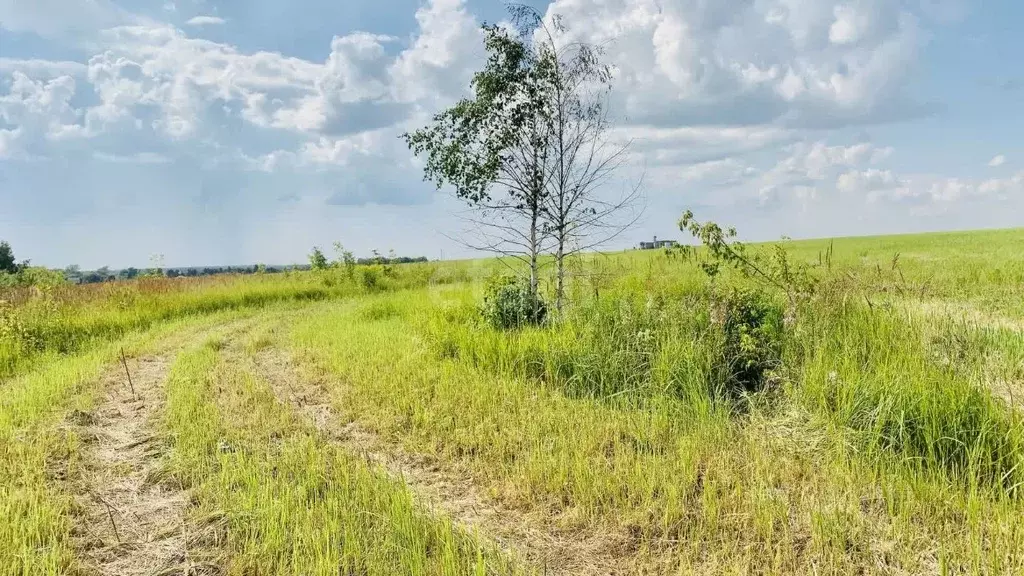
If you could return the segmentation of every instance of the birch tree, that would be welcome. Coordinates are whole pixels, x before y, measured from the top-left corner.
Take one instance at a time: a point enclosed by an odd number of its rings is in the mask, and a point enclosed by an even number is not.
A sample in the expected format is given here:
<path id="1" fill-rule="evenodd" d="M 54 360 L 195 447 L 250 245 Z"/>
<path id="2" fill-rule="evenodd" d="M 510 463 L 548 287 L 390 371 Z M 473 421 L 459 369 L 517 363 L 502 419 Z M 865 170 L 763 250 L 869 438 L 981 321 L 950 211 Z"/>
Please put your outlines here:
<path id="1" fill-rule="evenodd" d="M 434 116 L 431 125 L 404 136 L 414 153 L 425 158 L 424 176 L 440 188 L 448 184 L 471 207 L 472 240 L 461 239 L 467 246 L 521 259 L 530 269 L 530 293 L 536 300 L 541 253 L 551 252 L 556 268 L 556 308 L 561 311 L 565 303 L 566 265 L 572 256 L 608 243 L 638 220 L 639 182 L 617 195 L 609 194 L 609 185 L 627 159 L 628 143 L 615 143 L 609 136 L 608 98 L 612 79 L 611 69 L 601 62 L 601 50 L 586 43 L 560 42 L 566 29 L 558 17 L 548 19 L 530 6 L 510 5 L 513 27 L 484 26 L 487 63 L 472 79 L 473 96 Z"/>
<path id="2" fill-rule="evenodd" d="M 524 262 L 530 270 L 529 288 L 535 302 L 539 286 L 540 255 L 545 251 L 547 238 L 543 224 L 550 148 L 549 120 L 545 116 L 548 104 L 538 66 L 539 61 L 530 41 L 532 29 L 485 26 L 483 30 L 488 58 L 485 67 L 473 76 L 471 85 L 473 96 L 434 116 L 430 125 L 403 136 L 411 150 L 425 159 L 424 176 L 438 187 L 451 186 L 457 197 L 468 203 L 472 214 L 464 219 L 472 226 L 468 236 L 459 240 L 469 247 L 515 258 Z"/>
<path id="3" fill-rule="evenodd" d="M 536 43 L 546 107 L 550 148 L 547 183 L 549 190 L 544 196 L 544 218 L 552 236 L 556 275 L 556 308 L 560 313 L 565 303 L 566 269 L 567 260 L 581 252 L 595 249 L 613 240 L 638 221 L 642 178 L 615 195 L 609 189 L 626 162 L 629 143 L 614 142 L 609 135 L 608 97 L 612 86 L 612 71 L 601 59 L 601 50 L 593 45 L 571 42 L 561 44 L 559 38 L 567 31 L 562 21 L 556 16 L 545 22 L 539 13 L 530 8 L 521 8 L 527 14 L 531 14 L 536 23 Z"/>

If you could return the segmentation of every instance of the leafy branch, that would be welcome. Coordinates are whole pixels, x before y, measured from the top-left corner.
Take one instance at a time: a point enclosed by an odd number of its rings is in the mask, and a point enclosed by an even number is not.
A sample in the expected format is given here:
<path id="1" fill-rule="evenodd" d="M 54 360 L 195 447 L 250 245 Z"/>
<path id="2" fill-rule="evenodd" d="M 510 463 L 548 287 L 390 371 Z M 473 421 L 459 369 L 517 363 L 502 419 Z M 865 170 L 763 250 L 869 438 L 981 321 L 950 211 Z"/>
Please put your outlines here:
<path id="1" fill-rule="evenodd" d="M 816 292 L 820 280 L 811 271 L 811 267 L 805 263 L 792 260 L 783 244 L 775 244 L 767 255 L 749 252 L 745 244 L 735 239 L 737 235 L 735 227 L 724 228 L 713 222 L 698 222 L 691 210 L 686 210 L 679 222 L 680 230 L 689 233 L 701 242 L 708 256 L 700 262 L 701 269 L 712 279 L 719 275 L 724 265 L 737 270 L 743 277 L 780 290 L 786 295 L 791 313 L 795 313 L 795 309 L 798 303 Z M 686 257 L 694 259 L 698 256 L 693 246 L 681 246 L 677 249 Z M 827 257 L 830 262 L 831 253 L 830 249 Z"/>

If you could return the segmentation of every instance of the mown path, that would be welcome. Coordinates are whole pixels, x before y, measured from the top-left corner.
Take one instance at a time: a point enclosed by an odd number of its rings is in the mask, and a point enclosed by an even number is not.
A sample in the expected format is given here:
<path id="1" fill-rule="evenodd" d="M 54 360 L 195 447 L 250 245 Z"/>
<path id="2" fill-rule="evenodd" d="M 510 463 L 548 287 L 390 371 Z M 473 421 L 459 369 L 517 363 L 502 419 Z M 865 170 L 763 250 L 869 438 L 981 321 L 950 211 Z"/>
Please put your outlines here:
<path id="1" fill-rule="evenodd" d="M 524 560 L 543 574 L 608 576 L 633 573 L 634 569 L 617 538 L 610 534 L 598 536 L 559 532 L 544 524 L 539 515 L 505 507 L 491 498 L 463 471 L 454 469 L 434 459 L 404 451 L 401 446 L 389 442 L 354 422 L 345 422 L 332 406 L 324 383 L 305 378 L 285 352 L 267 347 L 254 356 L 257 374 L 270 385 L 279 399 L 298 410 L 322 433 L 351 452 L 362 455 L 380 467 L 391 476 L 402 480 L 424 507 L 447 516 L 470 532 L 479 534 L 496 542 L 508 553 Z"/>
<path id="2" fill-rule="evenodd" d="M 91 415 L 80 415 L 81 425 L 80 434 L 85 443 L 88 456 L 76 499 L 81 508 L 78 526 L 78 546 L 85 556 L 85 569 L 102 575 L 119 576 L 196 573 L 188 556 L 185 521 L 186 493 L 178 487 L 160 482 L 158 474 L 163 444 L 154 429 L 154 420 L 160 413 L 162 402 L 162 386 L 171 365 L 167 358 L 157 356 L 128 361 L 131 384 L 123 367 L 112 368 L 103 378 L 104 399 Z"/>
<path id="3" fill-rule="evenodd" d="M 188 520 L 189 493 L 165 474 L 165 457 L 169 444 L 159 428 L 165 402 L 165 386 L 176 352 L 187 343 L 221 331 L 238 331 L 247 321 L 232 321 L 227 323 L 198 330 L 186 329 L 163 340 L 162 352 L 135 358 L 122 358 L 122 362 L 108 367 L 98 383 L 99 401 L 90 413 L 72 413 L 69 423 L 83 442 L 81 471 L 70 478 L 68 489 L 73 495 L 77 508 L 74 518 L 73 534 L 82 572 L 103 576 L 146 576 L 199 575 L 219 573 L 216 555 L 203 550 L 202 540 Z"/>
<path id="4" fill-rule="evenodd" d="M 122 365 L 109 367 L 100 381 L 101 399 L 93 412 L 73 414 L 72 423 L 83 442 L 83 465 L 69 485 L 78 507 L 75 517 L 75 543 L 84 573 L 105 576 L 212 574 L 223 572 L 225 557 L 201 538 L 190 516 L 190 493 L 163 473 L 169 442 L 161 436 L 160 419 L 164 406 L 164 387 L 173 358 L 167 354 L 127 360 L 131 383 Z M 508 554 L 545 575 L 614 575 L 635 573 L 628 549 L 614 534 L 569 533 L 545 522 L 543 511 L 509 509 L 487 494 L 466 471 L 430 457 L 412 454 L 354 422 L 346 421 L 330 402 L 328 384 L 306 376 L 284 351 L 271 347 L 245 353 L 240 343 L 248 331 L 233 327 L 220 352 L 225 361 L 245 365 L 271 388 L 281 403 L 302 415 L 326 440 L 373 463 L 381 472 L 401 481 L 425 510 L 448 518 L 467 531 L 493 541 Z"/>

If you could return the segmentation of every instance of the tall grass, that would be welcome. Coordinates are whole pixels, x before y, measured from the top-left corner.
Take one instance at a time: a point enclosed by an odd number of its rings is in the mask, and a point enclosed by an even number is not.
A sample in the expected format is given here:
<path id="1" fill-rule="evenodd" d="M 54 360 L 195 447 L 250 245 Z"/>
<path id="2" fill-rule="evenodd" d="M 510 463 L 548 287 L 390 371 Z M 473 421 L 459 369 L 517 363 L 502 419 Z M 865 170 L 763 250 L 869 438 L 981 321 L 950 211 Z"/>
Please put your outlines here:
<path id="1" fill-rule="evenodd" d="M 27 375 L 8 383 L 0 400 L 0 515 L 4 520 L 0 525 L 0 573 L 54 575 L 67 573 L 71 560 L 68 513 L 70 502 L 50 481 L 57 461 L 71 467 L 78 449 L 78 439 L 72 434 L 59 429 L 53 421 L 70 405 L 89 402 L 87 398 L 77 398 L 86 383 L 97 376 L 103 363 L 103 352 L 95 352 L 87 356 L 53 365 L 47 369 Z"/>
<path id="2" fill-rule="evenodd" d="M 634 397 L 662 393 L 708 399 L 715 392 L 713 379 L 722 345 L 722 338 L 709 321 L 706 291 L 668 295 L 636 291 L 615 291 L 598 300 L 583 300 L 560 321 L 550 326 L 502 332 L 480 323 L 471 289 L 448 290 L 446 304 L 420 320 L 428 341 L 439 356 L 459 360 L 500 374 L 543 381 L 556 386 L 568 395 L 599 398 L 626 395 Z"/>
<path id="3" fill-rule="evenodd" d="M 193 511 L 196 518 L 224 517 L 226 522 L 222 535 L 209 543 L 222 545 L 228 574 L 334 575 L 339 574 L 519 574 L 510 563 L 445 520 L 433 517 L 415 504 L 409 492 L 398 481 L 390 479 L 361 459 L 328 442 L 290 408 L 279 403 L 267 383 L 255 376 L 251 367 L 237 357 L 228 362 L 217 353 L 218 344 L 182 354 L 174 367 L 167 388 L 166 426 L 173 439 L 171 469 L 173 477 L 191 489 L 198 508 Z"/>
<path id="4" fill-rule="evenodd" d="M 986 363 L 983 329 L 941 320 L 929 320 L 897 310 L 872 311 L 861 305 L 842 310 L 817 309 L 805 318 L 799 338 L 793 343 L 796 378 L 788 392 L 807 406 L 828 416 L 835 425 L 854 432 L 852 436 L 870 452 L 888 451 L 903 457 L 910 466 L 934 467 L 947 471 L 953 478 L 964 483 L 999 487 L 1010 495 L 1017 495 L 1024 486 L 1024 421 L 1019 413 L 996 396 L 984 370 Z M 1024 339 L 1020 333 L 1005 332 L 999 338 L 1015 343 L 1018 351 Z"/>
<path id="5" fill-rule="evenodd" d="M 645 300 L 628 304 L 629 297 L 587 307 L 553 328 L 500 333 L 473 323 L 467 293 L 458 291 L 443 305 L 408 294 L 371 299 L 358 309 L 325 307 L 297 323 L 293 346 L 311 367 L 337 380 L 336 407 L 406 445 L 470 467 L 510 505 L 549 510 L 565 527 L 619 531 L 641 555 L 668 549 L 678 567 L 686 570 L 845 573 L 860 571 L 931 573 L 939 568 L 999 573 L 1024 568 L 1023 506 L 1013 489 L 1021 453 L 1021 428 L 1009 411 L 969 377 L 934 367 L 925 347 L 912 344 L 926 329 L 857 305 L 793 328 L 786 343 L 787 366 L 775 387 L 745 400 L 743 412 L 709 385 L 718 351 L 701 336 L 708 303 L 675 301 L 669 318 L 623 319 L 622 315 L 647 311 Z M 628 343 L 649 326 L 655 328 L 644 347 Z M 420 325 L 423 337 L 409 332 L 409 325 Z"/>
<path id="6" fill-rule="evenodd" d="M 1024 486 L 1024 420 L 993 392 L 993 368 L 1003 371 L 1002 382 L 1021 378 L 1024 361 L 1024 335 L 1014 330 L 993 331 L 980 325 L 921 316 L 897 299 L 872 304 L 862 286 L 833 283 L 825 288 L 832 291 L 802 307 L 797 321 L 779 335 L 778 349 L 785 352 L 765 377 L 776 384 L 766 392 L 775 404 L 792 402 L 828 420 L 864 450 L 887 457 L 896 453 L 911 465 L 941 470 L 959 481 L 1000 488 L 1013 495 Z M 642 401 L 666 394 L 702 411 L 746 409 L 733 400 L 757 387 L 738 385 L 728 377 L 737 352 L 729 348 L 723 322 L 712 319 L 713 295 L 704 285 L 685 281 L 673 286 L 652 286 L 638 277 L 624 276 L 600 298 L 579 298 L 574 309 L 553 326 L 502 332 L 479 321 L 471 290 L 450 290 L 445 304 L 423 314 L 419 322 L 436 357 L 464 362 L 496 374 L 542 382 L 570 396 Z"/>
<path id="7" fill-rule="evenodd" d="M 139 280 L 80 286 L 61 286 L 43 289 L 24 289 L 0 295 L 0 379 L 13 375 L 36 357 L 47 352 L 66 353 L 81 350 L 93 342 L 114 339 L 130 331 L 144 329 L 172 319 L 242 308 L 258 308 L 277 302 L 304 302 L 412 287 L 422 287 L 442 276 L 442 280 L 453 281 L 458 278 L 458 268 L 446 275 L 438 275 L 433 265 L 413 264 L 392 266 L 387 275 L 377 266 L 359 266 L 352 275 L 337 269 L 321 271 L 249 276 L 229 275 L 195 279 L 183 278 L 144 278 Z"/>

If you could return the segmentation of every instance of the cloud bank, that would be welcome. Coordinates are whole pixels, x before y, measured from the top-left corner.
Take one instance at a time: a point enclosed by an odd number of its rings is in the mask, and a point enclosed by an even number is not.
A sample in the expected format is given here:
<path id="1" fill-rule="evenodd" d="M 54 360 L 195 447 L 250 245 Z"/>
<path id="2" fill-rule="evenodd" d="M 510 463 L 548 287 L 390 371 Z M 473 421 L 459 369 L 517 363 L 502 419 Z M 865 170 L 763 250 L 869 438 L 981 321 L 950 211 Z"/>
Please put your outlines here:
<path id="1" fill-rule="evenodd" d="M 416 10 L 412 31 L 352 31 L 335 35 L 317 58 L 250 49 L 203 36 L 207 30 L 230 31 L 236 21 L 201 13 L 175 24 L 108 1 L 0 2 L 0 27 L 20 38 L 37 38 L 66 49 L 66 58 L 31 54 L 0 59 L 0 222 L 47 263 L 143 263 L 150 252 L 167 253 L 169 264 L 296 260 L 312 243 L 337 238 L 358 249 L 453 250 L 441 232 L 451 227 L 453 203 L 421 181 L 420 166 L 398 137 L 467 93 L 469 78 L 485 57 L 474 8 L 461 0 L 429 0 Z M 937 102 L 919 98 L 911 86 L 932 35 L 951 20 L 923 3 L 879 0 L 556 0 L 546 8 L 549 21 L 557 14 L 566 25 L 559 39 L 599 44 L 616 73 L 611 109 L 618 122 L 611 137 L 631 143 L 632 171 L 643 174 L 652 210 L 636 236 L 670 232 L 677 211 L 694 205 L 762 234 L 793 233 L 779 215 L 803 220 L 796 228 L 810 234 L 875 232 L 914 218 L 906 230 L 948 225 L 959 212 L 958 226 L 1003 224 L 983 217 L 986 211 L 1022 207 L 1024 177 L 1000 153 L 987 164 L 1002 176 L 948 175 L 900 168 L 905 150 L 872 141 L 862 131 L 928 117 L 938 112 Z M 80 233 L 92 235 L 88 242 L 74 242 Z"/>

